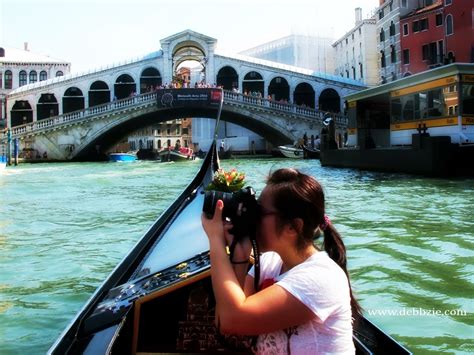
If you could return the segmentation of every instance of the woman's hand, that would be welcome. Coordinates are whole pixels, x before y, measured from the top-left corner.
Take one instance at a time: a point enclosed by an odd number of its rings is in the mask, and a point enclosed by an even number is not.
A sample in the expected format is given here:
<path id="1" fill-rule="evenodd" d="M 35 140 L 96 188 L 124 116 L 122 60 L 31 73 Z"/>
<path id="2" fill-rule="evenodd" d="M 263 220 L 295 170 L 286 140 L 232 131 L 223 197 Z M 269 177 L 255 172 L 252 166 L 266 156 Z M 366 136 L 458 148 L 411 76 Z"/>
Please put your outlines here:
<path id="1" fill-rule="evenodd" d="M 226 246 L 230 246 L 234 238 L 230 231 L 233 227 L 233 223 L 223 220 L 222 219 L 222 212 L 224 208 L 224 204 L 222 200 L 217 200 L 213 218 L 210 219 L 203 213 L 201 217 L 203 227 L 211 243 L 214 241 L 221 242 Z M 239 261 L 248 260 L 252 247 L 251 243 L 248 237 L 244 237 L 236 245 L 234 250 L 233 261 Z"/>
<path id="2" fill-rule="evenodd" d="M 252 249 L 252 245 L 248 237 L 244 237 L 239 240 L 234 247 L 234 251 L 233 256 L 231 261 L 238 262 L 248 260 Z M 232 222 L 224 221 L 224 234 L 227 246 L 231 246 L 235 236 L 229 232 L 233 227 Z"/>
<path id="3" fill-rule="evenodd" d="M 222 219 L 222 213 L 224 205 L 222 200 L 218 200 L 215 209 L 214 213 L 213 218 L 207 218 L 205 214 L 206 213 L 202 213 L 201 218 L 202 224 L 205 231 L 211 243 L 214 241 L 222 241 L 222 243 L 225 243 L 224 234 L 224 227 Z"/>

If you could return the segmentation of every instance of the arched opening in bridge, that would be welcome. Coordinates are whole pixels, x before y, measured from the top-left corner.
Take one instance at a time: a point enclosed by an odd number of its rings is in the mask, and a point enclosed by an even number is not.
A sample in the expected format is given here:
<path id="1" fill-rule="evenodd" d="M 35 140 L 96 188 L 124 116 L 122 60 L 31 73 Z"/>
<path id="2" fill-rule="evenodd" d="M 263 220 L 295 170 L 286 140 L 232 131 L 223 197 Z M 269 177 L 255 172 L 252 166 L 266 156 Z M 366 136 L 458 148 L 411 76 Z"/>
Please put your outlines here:
<path id="1" fill-rule="evenodd" d="M 310 84 L 306 83 L 301 83 L 296 86 L 294 93 L 294 102 L 296 105 L 307 106 L 305 107 L 315 108 L 315 92 L 313 88 Z"/>
<path id="2" fill-rule="evenodd" d="M 114 85 L 114 92 L 115 96 L 118 100 L 129 97 L 133 96 L 136 92 L 136 84 L 134 80 L 130 75 L 126 74 L 121 74 L 117 79 Z"/>
<path id="3" fill-rule="evenodd" d="M 55 116 L 57 116 L 59 112 L 57 99 L 55 98 L 54 94 L 50 93 L 45 93 L 47 94 L 42 94 L 37 104 L 37 120 L 40 120 Z"/>
<path id="4" fill-rule="evenodd" d="M 333 88 L 323 89 L 319 98 L 319 109 L 324 111 L 335 112 L 340 112 L 340 97 L 336 90 L 332 89 Z"/>
<path id="5" fill-rule="evenodd" d="M 162 78 L 160 73 L 156 68 L 150 67 L 142 71 L 140 78 L 140 94 L 154 91 L 158 87 L 162 85 Z"/>
<path id="6" fill-rule="evenodd" d="M 237 73 L 235 69 L 229 66 L 224 66 L 226 67 L 221 68 L 218 73 L 216 82 L 218 86 L 222 86 L 224 90 L 229 90 L 238 89 L 239 87 L 239 78 Z"/>
<path id="7" fill-rule="evenodd" d="M 110 91 L 108 86 L 105 82 L 101 81 L 97 81 L 91 84 L 88 95 L 89 103 L 89 107 L 91 107 L 103 104 L 110 102 Z"/>
<path id="8" fill-rule="evenodd" d="M 288 102 L 289 100 L 289 85 L 286 79 L 285 79 L 281 77 L 277 77 L 273 79 L 272 79 L 268 88 L 268 95 L 272 97 L 272 100 L 279 101 L 283 100 L 284 101 Z"/>
<path id="9" fill-rule="evenodd" d="M 205 66 L 207 63 L 207 58 L 204 50 L 199 43 L 192 41 L 186 41 L 181 43 L 176 47 L 174 49 L 172 61 L 173 61 L 173 74 L 174 72 L 173 80 L 181 86 L 192 87 L 197 83 L 206 81 L 205 72 Z"/>
<path id="10" fill-rule="evenodd" d="M 75 111 L 84 109 L 85 105 L 84 104 L 84 97 L 82 92 L 79 88 L 75 87 L 69 87 L 65 92 L 62 100 L 63 108 L 63 114 Z"/>
<path id="11" fill-rule="evenodd" d="M 264 82 L 263 78 L 261 74 L 255 71 L 250 71 L 252 72 L 247 73 L 244 77 L 242 85 L 242 89 L 244 94 L 247 93 L 248 95 L 252 95 L 252 93 L 256 96 L 259 92 L 262 97 L 263 97 L 264 91 Z"/>
<path id="12" fill-rule="evenodd" d="M 28 101 L 24 100 L 20 100 L 15 102 L 10 112 L 11 122 L 11 126 L 13 127 L 33 122 L 33 111 L 31 106 Z"/>

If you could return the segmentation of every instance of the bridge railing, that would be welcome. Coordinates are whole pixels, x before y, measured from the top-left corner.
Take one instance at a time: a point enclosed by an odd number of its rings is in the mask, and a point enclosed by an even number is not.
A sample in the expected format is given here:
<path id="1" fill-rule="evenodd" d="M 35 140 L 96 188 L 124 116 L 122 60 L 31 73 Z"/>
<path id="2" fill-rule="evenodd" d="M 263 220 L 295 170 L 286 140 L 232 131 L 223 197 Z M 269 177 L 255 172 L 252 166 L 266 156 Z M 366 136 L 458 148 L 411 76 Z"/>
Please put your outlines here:
<path id="1" fill-rule="evenodd" d="M 294 114 L 301 115 L 321 120 L 323 120 L 328 117 L 333 118 L 338 125 L 347 125 L 347 118 L 342 115 L 336 113 L 319 110 L 294 104 L 286 103 L 264 98 L 260 98 L 226 90 L 224 92 L 224 102 L 226 101 L 242 102 L 242 103 L 265 107 Z"/>
<path id="2" fill-rule="evenodd" d="M 118 109 L 124 109 L 141 104 L 155 101 L 157 96 L 157 91 L 146 93 L 96 106 L 86 108 L 82 110 L 72 112 L 41 120 L 13 127 L 11 130 L 11 137 L 19 136 L 37 131 L 55 127 L 66 123 L 77 122 L 87 118 Z M 338 125 L 347 126 L 347 118 L 341 115 L 288 103 L 278 102 L 273 100 L 246 95 L 231 91 L 224 90 L 224 102 L 244 103 L 246 105 L 251 105 L 257 107 L 262 107 L 285 113 L 300 115 L 319 120 L 320 122 L 328 116 L 333 118 Z M 0 134 L 0 140 L 6 139 L 6 134 Z"/>
<path id="3" fill-rule="evenodd" d="M 45 119 L 14 127 L 11 130 L 11 136 L 17 136 L 33 132 L 35 131 L 54 127 L 59 125 L 76 121 L 80 121 L 86 118 L 117 109 L 126 108 L 137 105 L 137 104 L 151 102 L 156 100 L 156 92 L 152 92 L 139 95 L 132 97 L 114 101 L 100 105 L 91 107 L 65 114 Z"/>

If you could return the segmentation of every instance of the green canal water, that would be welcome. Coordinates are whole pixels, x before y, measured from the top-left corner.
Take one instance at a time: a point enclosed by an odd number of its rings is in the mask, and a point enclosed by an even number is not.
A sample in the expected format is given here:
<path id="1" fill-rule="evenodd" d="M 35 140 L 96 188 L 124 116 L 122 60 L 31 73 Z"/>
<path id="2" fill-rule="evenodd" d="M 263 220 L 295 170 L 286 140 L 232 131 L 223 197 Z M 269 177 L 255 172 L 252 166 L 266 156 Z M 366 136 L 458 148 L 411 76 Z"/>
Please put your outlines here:
<path id="1" fill-rule="evenodd" d="M 129 164 L 111 163 L 25 164 L 9 168 L 0 175 L 0 354 L 44 354 L 66 326 L 104 279 L 140 238 L 159 215 L 178 195 L 199 169 L 199 162 L 175 163 L 138 162 Z M 234 167 L 247 173 L 249 183 L 261 192 L 264 178 L 270 170 L 282 167 L 297 167 L 321 180 L 327 194 L 328 214 L 345 239 L 353 285 L 369 319 L 417 354 L 470 354 L 474 352 L 474 319 L 473 314 L 474 276 L 474 179 L 445 180 L 395 174 L 382 174 L 343 169 L 322 168 L 318 161 L 295 161 L 280 159 L 222 161 L 224 168 Z"/>

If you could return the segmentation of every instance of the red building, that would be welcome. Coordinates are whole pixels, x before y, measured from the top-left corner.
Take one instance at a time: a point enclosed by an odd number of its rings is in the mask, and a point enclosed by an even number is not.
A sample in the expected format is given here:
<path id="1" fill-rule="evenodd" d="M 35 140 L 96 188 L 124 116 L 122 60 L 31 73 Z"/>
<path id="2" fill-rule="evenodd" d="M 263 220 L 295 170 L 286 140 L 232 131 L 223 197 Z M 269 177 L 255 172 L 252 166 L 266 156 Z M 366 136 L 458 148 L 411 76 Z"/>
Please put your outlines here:
<path id="1" fill-rule="evenodd" d="M 455 62 L 474 63 L 474 2 L 470 0 L 434 0 L 425 2 L 426 6 L 418 9 L 401 18 L 400 23 L 402 72 L 404 76 L 417 73 L 445 64 Z"/>

